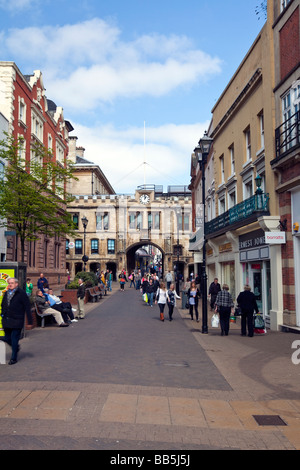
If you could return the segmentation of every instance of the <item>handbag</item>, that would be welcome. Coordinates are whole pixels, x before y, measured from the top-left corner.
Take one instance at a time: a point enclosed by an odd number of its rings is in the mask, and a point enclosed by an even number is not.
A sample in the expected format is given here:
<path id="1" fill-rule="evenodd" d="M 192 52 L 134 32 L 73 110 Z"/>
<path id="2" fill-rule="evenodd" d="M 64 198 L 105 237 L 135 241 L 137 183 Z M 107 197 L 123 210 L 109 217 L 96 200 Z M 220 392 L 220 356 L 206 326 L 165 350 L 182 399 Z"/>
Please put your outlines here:
<path id="1" fill-rule="evenodd" d="M 185 308 L 188 309 L 189 309 L 189 302 L 187 301 L 185 305 Z"/>
<path id="2" fill-rule="evenodd" d="M 236 307 L 235 310 L 235 316 L 241 316 L 242 312 L 241 313 L 241 308 L 240 307 Z"/>

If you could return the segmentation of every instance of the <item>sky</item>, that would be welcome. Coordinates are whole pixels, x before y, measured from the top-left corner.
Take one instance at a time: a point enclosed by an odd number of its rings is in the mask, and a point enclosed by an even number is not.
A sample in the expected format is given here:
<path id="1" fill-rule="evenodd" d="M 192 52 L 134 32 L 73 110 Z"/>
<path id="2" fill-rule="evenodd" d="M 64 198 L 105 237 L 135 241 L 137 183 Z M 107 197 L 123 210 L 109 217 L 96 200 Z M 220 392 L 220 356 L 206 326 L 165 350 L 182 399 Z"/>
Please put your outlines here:
<path id="1" fill-rule="evenodd" d="M 78 138 L 77 145 L 85 148 L 85 158 L 99 165 L 117 194 L 133 194 L 137 186 L 145 184 L 163 185 L 165 192 L 170 185 L 189 185 L 191 154 L 209 124 L 213 107 L 264 25 L 265 19 L 263 14 L 256 15 L 256 8 L 262 0 L 71 0 L 0 0 L 0 60 L 13 61 L 24 75 L 32 74 L 34 70 L 41 70 L 47 97 L 64 110 L 64 117 L 75 128 L 70 135 Z"/>

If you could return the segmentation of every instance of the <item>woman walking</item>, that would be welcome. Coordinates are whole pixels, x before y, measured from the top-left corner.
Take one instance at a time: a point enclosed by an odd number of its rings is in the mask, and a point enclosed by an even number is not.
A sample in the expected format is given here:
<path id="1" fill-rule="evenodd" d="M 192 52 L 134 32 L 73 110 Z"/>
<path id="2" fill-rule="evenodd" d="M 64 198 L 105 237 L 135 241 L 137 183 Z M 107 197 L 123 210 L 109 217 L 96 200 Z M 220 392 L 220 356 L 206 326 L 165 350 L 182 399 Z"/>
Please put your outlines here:
<path id="1" fill-rule="evenodd" d="M 200 297 L 200 292 L 196 285 L 195 281 L 192 281 L 191 284 L 190 288 L 188 290 L 187 294 L 189 305 L 189 311 L 192 321 L 193 319 L 193 311 L 195 310 L 196 321 L 199 322 L 198 313 L 198 301 Z"/>
<path id="2" fill-rule="evenodd" d="M 229 332 L 230 316 L 231 311 L 233 311 L 234 305 L 231 294 L 229 292 L 229 286 L 226 284 L 224 284 L 221 291 L 218 293 L 215 304 L 215 311 L 219 313 L 220 317 L 221 335 L 227 336 Z"/>
<path id="3" fill-rule="evenodd" d="M 251 288 L 248 284 L 244 286 L 244 291 L 239 294 L 237 298 L 237 303 L 241 310 L 241 335 L 246 337 L 246 324 L 248 327 L 248 336 L 253 337 L 254 331 L 253 320 L 253 316 L 255 310 L 258 314 L 259 311 L 254 293 L 251 292 Z"/>
<path id="4" fill-rule="evenodd" d="M 164 310 L 167 300 L 167 293 L 164 282 L 161 282 L 159 288 L 158 287 L 155 303 L 157 303 L 158 304 L 160 312 L 160 320 L 163 321 L 164 321 Z"/>
<path id="5" fill-rule="evenodd" d="M 167 301 L 169 312 L 169 321 L 172 321 L 172 318 L 174 307 L 176 307 L 176 299 L 180 299 L 180 297 L 177 293 L 175 289 L 174 283 L 171 283 L 170 288 L 167 292 Z"/>

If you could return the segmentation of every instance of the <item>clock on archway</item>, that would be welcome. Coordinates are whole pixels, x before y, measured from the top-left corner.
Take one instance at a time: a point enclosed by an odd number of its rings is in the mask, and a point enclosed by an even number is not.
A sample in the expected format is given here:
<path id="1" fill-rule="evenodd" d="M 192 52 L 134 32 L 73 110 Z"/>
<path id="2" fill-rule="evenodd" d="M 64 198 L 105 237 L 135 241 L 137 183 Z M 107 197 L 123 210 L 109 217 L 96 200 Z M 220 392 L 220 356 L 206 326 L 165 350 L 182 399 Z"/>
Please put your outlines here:
<path id="1" fill-rule="evenodd" d="M 150 201 L 150 196 L 147 194 L 142 194 L 139 199 L 142 204 L 148 204 Z"/>

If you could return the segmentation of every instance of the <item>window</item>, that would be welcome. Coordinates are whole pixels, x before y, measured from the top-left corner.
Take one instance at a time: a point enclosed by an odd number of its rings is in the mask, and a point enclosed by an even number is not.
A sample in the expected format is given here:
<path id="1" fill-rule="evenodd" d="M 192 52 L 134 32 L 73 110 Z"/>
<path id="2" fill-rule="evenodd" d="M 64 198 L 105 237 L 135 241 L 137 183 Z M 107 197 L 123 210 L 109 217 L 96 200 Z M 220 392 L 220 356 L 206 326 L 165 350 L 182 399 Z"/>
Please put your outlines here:
<path id="1" fill-rule="evenodd" d="M 83 243 L 81 239 L 77 239 L 79 240 L 75 240 L 75 255 L 78 254 L 83 254 Z"/>
<path id="2" fill-rule="evenodd" d="M 178 216 L 178 222 L 179 230 L 185 231 L 189 231 L 189 223 L 190 219 L 189 214 L 182 214 Z"/>
<path id="3" fill-rule="evenodd" d="M 26 124 L 26 107 L 25 103 L 24 98 L 19 97 L 19 120 L 22 124 Z"/>
<path id="4" fill-rule="evenodd" d="M 250 198 L 253 194 L 253 184 L 252 179 L 250 179 L 245 182 L 244 181 L 243 189 L 244 195 L 244 199 L 246 199 Z"/>
<path id="5" fill-rule="evenodd" d="M 141 230 L 142 228 L 142 213 L 138 212 L 134 213 L 130 213 L 129 216 L 129 228 L 132 229 Z"/>
<path id="6" fill-rule="evenodd" d="M 160 228 L 160 213 L 158 212 L 149 212 L 148 215 L 148 229 L 159 230 Z"/>
<path id="7" fill-rule="evenodd" d="M 98 214 L 96 216 L 96 229 L 99 230 L 108 230 L 109 228 L 109 216 L 108 212 L 104 212 L 106 213 Z"/>
<path id="8" fill-rule="evenodd" d="M 31 121 L 31 131 L 32 135 L 36 137 L 42 144 L 43 142 L 43 122 L 41 118 L 34 112 L 32 112 Z"/>
<path id="9" fill-rule="evenodd" d="M 68 239 L 66 239 L 66 254 L 68 255 L 70 253 L 69 250 L 69 244 L 70 240 Z"/>
<path id="10" fill-rule="evenodd" d="M 233 208 L 236 204 L 236 191 L 234 188 L 232 191 L 228 192 L 228 209 Z"/>
<path id="11" fill-rule="evenodd" d="M 263 149 L 265 145 L 264 138 L 264 116 L 262 112 L 259 116 L 259 120 L 260 138 L 260 143 L 261 149 Z"/>
<path id="12" fill-rule="evenodd" d="M 223 154 L 220 158 L 220 169 L 221 179 L 221 183 L 222 185 L 225 181 L 225 169 L 224 160 L 224 156 Z"/>
<path id="13" fill-rule="evenodd" d="M 79 216 L 78 214 L 74 214 L 73 217 L 73 224 L 75 225 L 75 229 L 78 230 L 79 226 Z"/>
<path id="14" fill-rule="evenodd" d="M 91 253 L 94 254 L 98 254 L 99 252 L 99 240 L 97 239 L 92 239 L 91 242 Z"/>
<path id="15" fill-rule="evenodd" d="M 234 145 L 232 145 L 229 149 L 230 156 L 231 170 L 231 176 L 235 175 L 235 160 Z"/>
<path id="16" fill-rule="evenodd" d="M 61 144 L 57 141 L 56 144 L 56 161 L 60 163 L 60 164 L 64 166 L 65 155 L 64 154 L 64 149 Z"/>
<path id="17" fill-rule="evenodd" d="M 281 0 L 281 11 L 283 11 L 287 6 L 290 2 L 292 0 Z"/>
<path id="18" fill-rule="evenodd" d="M 249 128 L 245 131 L 245 135 L 246 151 L 246 161 L 252 160 L 251 159 L 251 135 L 250 128 Z"/>
<path id="19" fill-rule="evenodd" d="M 224 214 L 226 211 L 226 204 L 225 197 L 223 197 L 219 199 L 219 215 Z"/>
<path id="20" fill-rule="evenodd" d="M 115 252 L 115 240 L 113 239 L 108 239 L 107 242 L 107 248 L 108 254 L 114 254 Z"/>

